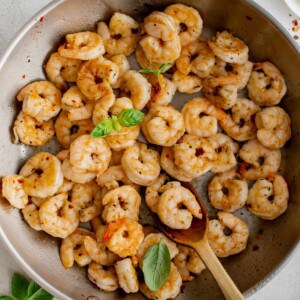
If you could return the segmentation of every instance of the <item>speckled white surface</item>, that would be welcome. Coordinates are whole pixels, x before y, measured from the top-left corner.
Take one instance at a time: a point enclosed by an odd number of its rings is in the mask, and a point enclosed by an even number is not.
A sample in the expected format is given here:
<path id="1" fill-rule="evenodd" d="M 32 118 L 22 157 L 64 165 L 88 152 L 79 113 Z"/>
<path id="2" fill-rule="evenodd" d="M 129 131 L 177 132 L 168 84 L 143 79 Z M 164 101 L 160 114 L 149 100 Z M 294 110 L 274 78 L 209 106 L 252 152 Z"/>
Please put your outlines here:
<path id="1" fill-rule="evenodd" d="M 0 0 L 0 56 L 5 48 L 16 33 L 29 18 L 45 5 L 52 1 L 48 0 Z M 300 299 L 300 249 L 289 261 L 285 266 L 283 270 L 265 286 L 249 299 L 253 300 L 295 300 Z M 0 294 L 10 294 L 10 280 L 13 272 L 17 271 L 22 272 L 0 240 Z M 286 5 L 283 0 L 254 0 L 262 6 L 280 21 L 292 35 L 298 34 L 292 31 L 292 20 L 296 19 L 296 16 L 292 14 Z"/>

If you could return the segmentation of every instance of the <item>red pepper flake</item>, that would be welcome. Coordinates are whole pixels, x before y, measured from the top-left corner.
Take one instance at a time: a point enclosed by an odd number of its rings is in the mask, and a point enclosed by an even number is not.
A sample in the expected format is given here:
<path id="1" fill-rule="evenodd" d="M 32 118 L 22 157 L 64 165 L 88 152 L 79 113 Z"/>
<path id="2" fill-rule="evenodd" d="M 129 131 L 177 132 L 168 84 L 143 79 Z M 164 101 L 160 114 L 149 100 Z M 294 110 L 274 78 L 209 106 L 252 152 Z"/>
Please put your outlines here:
<path id="1" fill-rule="evenodd" d="M 25 79 L 26 77 L 25 73 L 23 76 L 22 74 L 22 78 Z"/>
<path id="2" fill-rule="evenodd" d="M 292 23 L 294 26 L 298 26 L 298 20 L 296 19 L 292 21 Z"/>
<path id="3" fill-rule="evenodd" d="M 46 157 L 47 162 L 49 159 L 49 157 Z"/>
<path id="4" fill-rule="evenodd" d="M 77 101 L 75 100 L 70 100 L 74 103 Z"/>
<path id="5" fill-rule="evenodd" d="M 18 181 L 21 185 L 24 181 L 22 179 L 19 179 Z"/>
<path id="6" fill-rule="evenodd" d="M 70 208 L 71 210 L 73 207 L 71 204 L 67 206 Z"/>
<path id="7" fill-rule="evenodd" d="M 124 223 L 124 219 L 118 219 L 118 220 L 108 223 L 108 227 L 102 239 L 102 240 L 104 243 L 107 242 L 111 238 L 113 233 Z"/>
<path id="8" fill-rule="evenodd" d="M 43 22 L 44 21 L 44 17 L 42 16 L 39 21 L 39 22 Z"/>
<path id="9" fill-rule="evenodd" d="M 300 27 L 293 27 L 292 30 L 294 32 L 298 32 L 299 28 Z"/>
<path id="10" fill-rule="evenodd" d="M 298 35 L 294 35 L 294 39 L 297 40 L 299 39 L 299 36 Z"/>

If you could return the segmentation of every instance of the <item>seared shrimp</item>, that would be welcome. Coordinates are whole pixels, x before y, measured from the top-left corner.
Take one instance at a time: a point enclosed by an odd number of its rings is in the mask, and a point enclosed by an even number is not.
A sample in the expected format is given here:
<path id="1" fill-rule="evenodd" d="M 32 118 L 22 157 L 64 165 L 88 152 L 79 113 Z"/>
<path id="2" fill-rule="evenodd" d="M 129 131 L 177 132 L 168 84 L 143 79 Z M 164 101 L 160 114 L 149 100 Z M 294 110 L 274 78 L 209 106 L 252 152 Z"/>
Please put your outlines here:
<path id="1" fill-rule="evenodd" d="M 41 231 L 42 229 L 41 223 L 39 215 L 39 207 L 38 207 L 33 203 L 27 205 L 22 209 L 22 213 L 25 220 L 29 225 L 32 228 L 37 231 Z"/>
<path id="2" fill-rule="evenodd" d="M 157 211 L 159 217 L 162 223 L 166 224 L 169 228 L 178 229 L 186 229 L 190 228 L 192 221 L 193 217 L 201 219 L 202 215 L 201 208 L 193 193 L 189 190 L 180 186 L 168 189 L 161 195 L 158 202 Z"/>
<path id="3" fill-rule="evenodd" d="M 68 269 L 74 265 L 74 261 L 81 267 L 85 266 L 92 262 L 91 258 L 87 252 L 84 246 L 84 238 L 87 236 L 94 237 L 94 234 L 88 230 L 82 228 L 78 228 L 67 237 L 63 239 L 60 248 L 60 258 L 64 268 Z"/>
<path id="4" fill-rule="evenodd" d="M 65 38 L 66 42 L 59 47 L 58 50 L 59 54 L 64 57 L 83 60 L 92 60 L 105 53 L 105 50 L 103 42 L 101 38 L 97 33 L 87 31 L 85 32 L 80 32 L 71 34 L 67 34 Z"/>
<path id="5" fill-rule="evenodd" d="M 68 90 L 68 82 L 76 82 L 77 76 L 78 71 L 82 64 L 82 61 L 77 59 L 68 58 L 61 56 L 58 52 L 54 52 L 50 57 L 45 66 L 45 70 L 46 74 L 49 79 L 55 86 L 61 90 Z"/>
<path id="6" fill-rule="evenodd" d="M 226 118 L 220 121 L 220 125 L 229 136 L 238 141 L 244 141 L 252 139 L 256 137 L 257 129 L 254 122 L 256 113 L 257 113 L 261 110 L 256 104 L 251 101 L 247 99 L 239 98 L 235 104 L 231 108 L 231 116 L 229 113 Z"/>
<path id="7" fill-rule="evenodd" d="M 78 73 L 77 80 L 77 84 L 81 92 L 86 96 L 88 100 L 96 100 L 102 97 L 107 94 L 112 93 L 111 84 L 115 84 L 117 82 L 119 75 L 119 67 L 114 63 L 112 61 L 106 60 L 102 57 L 97 58 L 84 63 L 80 69 Z"/>
<path id="8" fill-rule="evenodd" d="M 201 40 L 199 41 L 195 41 L 185 46 L 182 50 L 180 56 L 176 61 L 176 66 L 179 71 L 185 75 L 189 75 L 191 73 L 195 74 L 202 78 L 208 77 L 213 69 L 215 62 L 215 56 L 210 48 L 205 41 Z"/>
<path id="9" fill-rule="evenodd" d="M 127 56 L 131 54 L 135 49 L 140 37 L 139 24 L 131 17 L 127 15 L 117 12 L 115 12 L 111 18 L 108 27 L 105 22 L 99 22 L 97 25 L 97 32 L 101 37 L 104 43 L 105 49 L 109 55 L 114 55 L 123 54 Z"/>
<path id="10" fill-rule="evenodd" d="M 124 74 L 123 78 L 123 82 L 121 86 L 121 96 L 124 96 L 130 98 L 133 103 L 134 108 L 138 110 L 142 110 L 146 105 L 150 99 L 151 97 L 151 85 L 143 75 L 138 72 L 134 70 L 130 70 Z"/>
<path id="11" fill-rule="evenodd" d="M 20 175 L 24 177 L 24 189 L 28 195 L 43 198 L 54 195 L 62 184 L 63 182 L 63 176 L 60 161 L 56 157 L 49 153 L 45 152 L 39 152 L 34 155 L 24 164 L 19 173 Z"/>
<path id="12" fill-rule="evenodd" d="M 95 284 L 99 288 L 104 291 L 109 292 L 116 290 L 119 286 L 118 282 L 118 278 L 114 267 L 105 268 L 101 265 L 95 262 L 93 262 L 89 265 L 88 272 L 88 276 L 89 280 Z"/>
<path id="13" fill-rule="evenodd" d="M 189 75 L 185 75 L 179 71 L 177 70 L 172 76 L 172 81 L 175 86 L 180 93 L 185 93 L 190 94 L 198 92 L 202 89 L 202 81 L 200 77 L 196 75 L 191 74 Z"/>
<path id="14" fill-rule="evenodd" d="M 224 172 L 230 169 L 235 166 L 236 166 L 237 162 L 235 155 L 238 153 L 239 149 L 239 145 L 235 142 L 228 136 L 221 133 L 217 133 L 217 134 L 212 136 L 208 138 L 208 140 L 211 144 L 215 150 L 216 154 L 216 159 L 213 164 L 211 171 L 216 173 L 220 172 Z"/>
<path id="15" fill-rule="evenodd" d="M 257 133 L 257 137 L 260 142 L 267 148 L 273 150 L 282 148 L 285 144 L 291 137 L 291 128 L 290 123 L 291 123 L 290 119 L 288 115 L 282 108 L 278 107 L 269 107 L 264 109 L 256 115 L 255 119 L 255 123 L 258 129 Z"/>
<path id="16" fill-rule="evenodd" d="M 286 93 L 287 89 L 283 75 L 281 73 L 276 66 L 269 62 L 264 62 L 255 64 L 247 86 L 249 96 L 251 100 L 260 106 L 270 106 L 277 105 L 281 100 Z"/>
<path id="17" fill-rule="evenodd" d="M 192 281 L 195 277 L 191 275 L 191 273 L 197 275 L 199 275 L 202 271 L 206 269 L 205 265 L 204 264 L 197 253 L 193 249 L 183 246 L 178 246 L 179 252 L 175 257 L 174 259 L 174 263 L 178 270 L 181 276 L 183 281 Z"/>
<path id="18" fill-rule="evenodd" d="M 59 116 L 56 120 L 55 125 L 55 131 L 57 139 L 59 143 L 64 149 L 68 149 L 73 141 L 78 137 L 84 134 L 90 134 L 93 130 L 94 126 L 92 121 L 89 119 L 74 121 L 70 121 L 68 117 L 68 112 L 64 111 L 62 111 Z"/>
<path id="19" fill-rule="evenodd" d="M 185 46 L 197 40 L 201 34 L 203 25 L 203 21 L 198 11 L 191 7 L 181 4 L 174 4 L 167 7 L 163 12 L 169 15 L 174 19 L 177 29 L 178 27 L 180 41 L 182 46 Z"/>
<path id="20" fill-rule="evenodd" d="M 212 249 L 218 257 L 225 257 L 239 253 L 245 249 L 247 245 L 247 241 L 249 236 L 249 232 L 247 224 L 243 221 L 233 214 L 226 212 L 217 212 L 218 220 L 210 220 L 208 230 L 208 240 L 210 245 Z M 224 235 L 224 229 L 226 228 L 230 229 L 231 233 L 230 235 Z"/>
<path id="21" fill-rule="evenodd" d="M 79 222 L 79 218 L 77 210 L 68 200 L 68 193 L 62 193 L 52 197 L 45 201 L 40 208 L 39 213 L 42 229 L 49 234 L 55 237 L 65 238 L 75 231 L 78 226 Z"/>
<path id="22" fill-rule="evenodd" d="M 120 55 L 115 55 L 111 57 L 108 58 L 119 67 L 119 75 L 116 83 L 111 84 L 111 87 L 115 89 L 120 88 L 121 85 L 123 81 L 123 76 L 124 76 L 126 72 L 130 70 L 130 66 L 129 62 L 127 58 L 124 54 L 118 54 Z"/>
<path id="23" fill-rule="evenodd" d="M 21 111 L 17 117 L 14 123 L 13 130 L 15 139 L 14 140 L 14 144 L 21 142 L 28 145 L 35 146 L 42 146 L 52 139 L 55 133 L 54 128 L 53 120 L 49 120 L 44 122 L 39 122 L 34 118 L 26 114 Z"/>
<path id="24" fill-rule="evenodd" d="M 148 299 L 165 300 L 170 299 L 174 299 L 180 292 L 181 287 L 182 283 L 182 279 L 179 272 L 174 264 L 174 263 L 171 262 L 171 270 L 168 278 L 159 290 L 155 291 L 151 291 L 145 283 L 140 284 L 140 290 Z"/>
<path id="25" fill-rule="evenodd" d="M 13 174 L 6 176 L 2 178 L 2 194 L 9 202 L 12 206 L 17 208 L 20 209 L 24 208 L 27 204 L 29 199 L 28 200 L 28 195 L 25 190 L 24 183 L 25 178 L 22 176 L 21 176 Z"/>
<path id="26" fill-rule="evenodd" d="M 115 221 L 108 223 L 108 227 L 104 236 L 102 240 L 108 248 L 111 251 L 115 253 L 121 257 L 124 258 L 128 256 L 132 256 L 136 254 L 144 238 L 142 227 L 138 222 L 127 218 L 122 218 L 124 219 L 119 219 Z"/>
<path id="27" fill-rule="evenodd" d="M 102 138 L 92 138 L 88 135 L 82 135 L 75 139 L 72 143 L 70 147 L 70 161 L 72 168 L 76 171 L 82 171 L 95 172 L 98 174 L 102 174 L 108 167 L 111 156 L 111 152 L 104 139 Z"/>
<path id="28" fill-rule="evenodd" d="M 240 169 L 239 171 L 242 176 L 243 177 L 249 180 L 256 180 L 260 178 L 265 178 L 278 171 L 280 165 L 281 159 L 281 154 L 280 150 L 270 150 L 266 148 L 256 139 L 247 142 L 243 145 L 239 152 L 240 157 L 244 162 L 240 164 Z"/>
<path id="29" fill-rule="evenodd" d="M 24 113 L 36 119 L 37 121 L 42 122 L 47 121 L 56 116 L 59 112 L 61 108 L 61 91 L 54 86 L 51 82 L 47 81 L 38 81 L 27 85 L 19 92 L 17 96 L 17 100 L 23 102 L 22 107 Z"/>
<path id="30" fill-rule="evenodd" d="M 226 117 L 226 113 L 221 109 L 216 107 L 212 104 L 205 98 L 195 98 L 190 100 L 186 103 L 182 109 L 182 114 L 184 119 L 186 131 L 191 134 L 196 135 L 200 137 L 207 137 L 216 134 L 218 129 L 218 120 L 224 120 Z"/>
<path id="31" fill-rule="evenodd" d="M 125 173 L 130 180 L 137 184 L 147 186 L 151 184 L 159 175 L 160 171 L 159 156 L 158 152 L 149 148 L 143 143 L 137 142 L 125 151 L 122 157 L 121 163 Z"/>
<path id="32" fill-rule="evenodd" d="M 278 217 L 286 211 L 288 205 L 289 193 L 287 184 L 285 180 L 280 174 L 270 175 L 267 179 L 258 179 L 254 184 L 249 191 L 247 202 L 247 207 L 249 211 L 263 219 L 269 220 L 273 220 Z"/>
<path id="33" fill-rule="evenodd" d="M 180 112 L 171 106 L 163 106 L 156 104 L 152 104 L 150 109 L 148 113 L 145 117 L 141 125 L 143 133 L 148 142 L 158 145 L 163 146 L 173 146 L 177 141 L 184 133 L 185 129 L 183 117 Z"/>
<path id="34" fill-rule="evenodd" d="M 233 212 L 243 207 L 247 201 L 248 193 L 248 186 L 246 180 L 242 179 L 240 175 L 233 169 L 226 172 L 216 175 L 211 181 L 208 186 L 208 194 L 210 203 L 214 208 L 228 212 Z"/>
<path id="35" fill-rule="evenodd" d="M 126 258 L 116 263 L 115 267 L 117 274 L 120 287 L 127 293 L 134 293 L 138 292 L 139 288 L 139 283 L 137 273 L 134 267 L 130 258 Z"/>
<path id="36" fill-rule="evenodd" d="M 179 143 L 174 146 L 174 152 L 175 164 L 180 168 L 191 174 L 191 176 L 197 177 L 206 173 L 212 168 L 217 157 L 215 150 L 210 142 L 207 140 L 194 135 L 186 134 L 179 141 Z"/>
<path id="37" fill-rule="evenodd" d="M 102 200 L 104 192 L 103 193 L 102 189 L 93 181 L 85 184 L 80 184 L 76 183 L 73 188 L 71 197 L 72 203 L 78 209 L 80 222 L 87 222 L 99 216 L 102 211 Z"/>
<path id="38" fill-rule="evenodd" d="M 213 52 L 217 57 L 226 62 L 229 63 L 244 64 L 248 59 L 248 55 L 249 49 L 247 45 L 241 40 L 231 34 L 227 30 L 222 32 L 217 32 L 216 36 L 210 41 L 208 43 Z"/>
<path id="39" fill-rule="evenodd" d="M 94 108 L 93 113 L 92 119 L 95 126 L 102 121 L 110 117 L 109 112 L 109 111 L 115 102 L 116 98 L 114 93 L 113 92 L 104 96 L 97 100 Z"/>
<path id="40" fill-rule="evenodd" d="M 110 191 L 103 197 L 102 204 L 104 205 L 104 209 L 102 215 L 102 219 L 108 223 L 112 221 L 116 221 L 118 219 L 123 218 L 127 218 L 138 221 L 139 215 L 139 210 L 141 202 L 141 198 L 137 191 L 132 187 L 127 185 L 120 187 L 116 188 Z"/>
<path id="41" fill-rule="evenodd" d="M 174 19 L 170 16 L 162 12 L 154 11 L 144 19 L 143 28 L 147 34 L 140 40 L 140 44 L 143 50 L 145 55 L 149 61 L 162 64 L 168 62 L 173 62 L 179 57 L 181 49 L 180 39 L 177 33 L 177 30 Z"/>

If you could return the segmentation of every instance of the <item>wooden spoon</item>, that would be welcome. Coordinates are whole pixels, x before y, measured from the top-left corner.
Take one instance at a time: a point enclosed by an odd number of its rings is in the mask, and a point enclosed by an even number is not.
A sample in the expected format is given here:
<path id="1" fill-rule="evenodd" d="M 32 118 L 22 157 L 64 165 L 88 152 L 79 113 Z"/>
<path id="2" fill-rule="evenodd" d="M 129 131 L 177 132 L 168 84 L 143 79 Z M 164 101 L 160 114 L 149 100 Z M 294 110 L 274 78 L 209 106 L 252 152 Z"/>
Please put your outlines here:
<path id="1" fill-rule="evenodd" d="M 232 280 L 216 256 L 208 243 L 207 234 L 208 222 L 209 222 L 206 208 L 200 196 L 190 183 L 181 182 L 182 186 L 190 190 L 194 194 L 202 209 L 203 219 L 193 218 L 192 224 L 190 228 L 186 230 L 178 230 L 169 228 L 161 222 L 156 214 L 152 213 L 152 216 L 155 222 L 164 234 L 177 243 L 185 245 L 192 248 L 196 251 L 212 274 L 215 279 L 216 280 L 226 299 L 231 300 L 240 300 L 245 299 Z"/>

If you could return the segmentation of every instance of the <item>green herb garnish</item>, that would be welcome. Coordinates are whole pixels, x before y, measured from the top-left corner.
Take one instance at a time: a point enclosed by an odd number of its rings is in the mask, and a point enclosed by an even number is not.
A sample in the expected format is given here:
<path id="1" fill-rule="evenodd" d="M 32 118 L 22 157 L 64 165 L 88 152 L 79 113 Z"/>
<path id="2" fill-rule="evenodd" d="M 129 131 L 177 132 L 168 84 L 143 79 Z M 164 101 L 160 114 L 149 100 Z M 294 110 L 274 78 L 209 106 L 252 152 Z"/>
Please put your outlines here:
<path id="1" fill-rule="evenodd" d="M 116 133 L 120 130 L 121 126 L 125 127 L 129 127 L 134 126 L 142 122 L 144 115 L 145 114 L 140 111 L 135 109 L 124 109 L 119 115 L 118 117 L 113 115 L 112 116 L 111 118 L 107 119 L 104 120 L 97 125 L 92 132 L 90 136 L 93 138 L 97 138 L 104 137 L 110 134 L 112 134 L 111 133 L 113 129 Z"/>
<path id="2" fill-rule="evenodd" d="M 172 63 L 168 62 L 169 63 L 162 64 L 159 68 L 158 70 L 155 70 L 148 68 L 143 69 L 139 70 L 139 73 L 146 74 L 152 74 L 156 75 L 159 83 L 161 85 L 160 77 L 159 76 L 160 74 L 165 72 L 168 68 L 168 67 L 172 66 Z"/>
<path id="3" fill-rule="evenodd" d="M 171 265 L 171 259 L 169 250 L 166 244 L 165 244 L 161 238 L 160 242 L 150 247 L 147 251 L 144 257 L 143 262 L 143 268 L 142 268 L 146 285 L 150 288 L 149 289 L 155 292 L 164 284 L 168 277 L 170 273 Z"/>
<path id="4" fill-rule="evenodd" d="M 13 278 L 12 276 L 11 288 L 13 297 L 5 295 L 1 296 L 0 295 L 0 300 L 15 300 L 13 299 L 22 300 L 52 300 L 54 297 L 46 291 L 43 289 L 36 283 L 32 280 L 32 281 L 27 280 L 25 277 L 18 273 L 14 273 Z"/>

